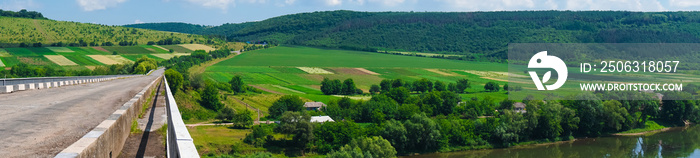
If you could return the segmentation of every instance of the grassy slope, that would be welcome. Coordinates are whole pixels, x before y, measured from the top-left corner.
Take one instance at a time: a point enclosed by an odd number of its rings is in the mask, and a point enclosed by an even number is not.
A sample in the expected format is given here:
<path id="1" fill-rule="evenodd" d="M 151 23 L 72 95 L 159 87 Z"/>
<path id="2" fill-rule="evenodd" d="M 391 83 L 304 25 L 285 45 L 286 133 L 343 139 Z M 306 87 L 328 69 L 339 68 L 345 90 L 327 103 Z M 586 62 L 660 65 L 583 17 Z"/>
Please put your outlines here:
<path id="1" fill-rule="evenodd" d="M 63 42 L 64 44 L 73 43 L 79 43 L 80 39 L 87 43 L 94 42 L 98 43 L 109 42 L 116 44 L 121 41 L 133 41 L 141 44 L 145 44 L 149 41 L 157 41 L 162 39 L 171 38 L 187 43 L 191 41 L 206 41 L 206 38 L 202 36 L 151 30 L 130 28 L 124 27 L 72 22 L 50 20 L 28 19 L 22 18 L 0 17 L 0 27 L 3 31 L 0 32 L 0 43 L 10 43 L 16 46 L 20 43 L 31 43 L 40 42 L 46 46 L 52 43 Z"/>
<path id="2" fill-rule="evenodd" d="M 434 81 L 441 81 L 446 83 L 453 82 L 461 78 L 468 78 L 472 83 L 472 88 L 468 89 L 469 94 L 462 94 L 462 98 L 480 97 L 489 96 L 497 100 L 501 100 L 507 96 L 504 92 L 484 92 L 483 86 L 486 82 L 494 81 L 502 85 L 506 82 L 486 79 L 481 76 L 465 72 L 463 70 L 496 71 L 506 71 L 506 64 L 461 61 L 429 58 L 392 55 L 366 52 L 315 48 L 295 46 L 280 46 L 275 48 L 246 52 L 234 58 L 220 62 L 206 68 L 205 76 L 221 82 L 226 82 L 235 75 L 241 75 L 246 83 L 256 85 L 277 92 L 298 95 L 311 100 L 326 102 L 335 97 L 323 95 L 319 88 L 322 78 L 338 79 L 343 80 L 352 77 L 357 87 L 367 92 L 372 84 L 377 84 L 383 79 L 401 79 L 412 81 L 424 78 Z M 320 67 L 335 74 L 309 74 L 299 70 L 296 66 Z M 360 67 L 381 74 L 377 75 L 360 74 L 342 71 L 346 69 Z M 428 68 L 435 69 L 443 73 L 438 73 L 426 70 Z"/>

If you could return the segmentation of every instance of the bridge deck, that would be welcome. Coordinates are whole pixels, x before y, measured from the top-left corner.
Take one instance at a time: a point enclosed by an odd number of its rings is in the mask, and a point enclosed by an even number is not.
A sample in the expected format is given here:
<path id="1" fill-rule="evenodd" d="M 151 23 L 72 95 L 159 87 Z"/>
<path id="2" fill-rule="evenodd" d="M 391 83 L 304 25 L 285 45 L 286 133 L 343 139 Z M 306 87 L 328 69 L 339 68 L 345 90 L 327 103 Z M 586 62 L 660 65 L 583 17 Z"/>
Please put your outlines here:
<path id="1" fill-rule="evenodd" d="M 147 85 L 163 73 L 163 69 L 154 72 L 149 76 L 145 76 L 94 83 L 61 87 L 48 89 L 24 91 L 10 94 L 0 94 L 0 156 L 5 157 L 52 157 L 79 139 L 105 119 Z"/>

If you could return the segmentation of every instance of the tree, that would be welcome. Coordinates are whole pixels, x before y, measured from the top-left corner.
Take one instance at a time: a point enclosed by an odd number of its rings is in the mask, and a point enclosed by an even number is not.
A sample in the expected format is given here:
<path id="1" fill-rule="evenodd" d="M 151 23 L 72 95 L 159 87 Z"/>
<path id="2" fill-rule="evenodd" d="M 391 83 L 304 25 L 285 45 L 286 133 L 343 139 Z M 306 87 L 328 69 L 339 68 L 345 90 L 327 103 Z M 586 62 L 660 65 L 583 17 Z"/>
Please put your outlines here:
<path id="1" fill-rule="evenodd" d="M 470 83 L 468 79 L 459 79 L 456 84 L 456 93 L 464 93 L 465 89 L 469 88 L 471 87 Z"/>
<path id="2" fill-rule="evenodd" d="M 392 146 L 396 148 L 396 150 L 402 153 L 407 153 L 407 147 L 409 146 L 408 141 L 409 141 L 407 135 L 408 132 L 403 123 L 399 121 L 393 120 L 388 120 L 390 121 L 386 121 L 383 125 L 383 129 L 384 129 L 381 136 L 389 141 Z"/>
<path id="3" fill-rule="evenodd" d="M 590 93 L 582 93 L 584 94 L 579 94 L 575 96 L 576 102 L 575 100 L 573 106 L 576 110 L 576 113 L 580 119 L 580 123 L 578 125 L 578 133 L 583 136 L 600 136 L 603 126 L 603 121 L 601 115 L 602 110 L 603 112 L 603 106 L 601 100 L 596 96 Z"/>
<path id="4" fill-rule="evenodd" d="M 615 100 L 608 100 L 603 103 L 604 110 L 602 113 L 602 119 L 604 120 L 605 126 L 606 131 L 616 132 L 625 129 L 630 129 L 632 125 L 633 118 L 629 115 L 627 109 L 623 107 L 619 101 Z"/>
<path id="5" fill-rule="evenodd" d="M 220 97 L 218 89 L 215 85 L 211 84 L 207 84 L 205 87 L 204 91 L 202 92 L 201 97 L 200 104 L 204 107 L 213 110 L 217 111 L 221 109 L 222 105 L 222 104 L 219 99 Z"/>
<path id="6" fill-rule="evenodd" d="M 371 86 L 369 92 L 373 95 L 379 93 L 381 90 L 379 86 L 375 84 Z"/>
<path id="7" fill-rule="evenodd" d="M 217 115 L 215 118 L 219 120 L 224 123 L 229 123 L 233 121 L 236 116 L 236 112 L 232 108 L 228 107 L 224 107 Z"/>
<path id="8" fill-rule="evenodd" d="M 148 72 L 150 70 L 156 69 L 157 67 L 157 61 L 154 59 L 149 58 L 145 56 L 143 56 L 137 60 L 134 64 L 133 66 L 134 74 L 144 74 Z"/>
<path id="9" fill-rule="evenodd" d="M 662 102 L 663 106 L 660 112 L 659 116 L 663 116 L 662 118 L 669 123 L 681 125 L 688 121 L 696 120 L 698 116 L 698 112 L 699 110 L 696 102 L 694 97 L 689 93 L 680 91 L 682 92 L 669 92 L 665 93 Z"/>
<path id="10" fill-rule="evenodd" d="M 353 79 L 349 78 L 343 81 L 342 91 L 342 94 L 347 95 L 352 95 L 356 93 L 356 87 L 354 82 Z"/>
<path id="11" fill-rule="evenodd" d="M 233 117 L 232 123 L 234 123 L 234 127 L 243 128 L 244 128 L 247 126 L 253 125 L 254 121 L 252 117 L 253 113 L 250 110 L 246 109 L 242 111 L 237 113 L 234 118 Z"/>
<path id="12" fill-rule="evenodd" d="M 454 106 L 455 107 L 456 107 L 458 103 L 462 101 L 461 96 L 453 92 L 447 91 L 441 91 L 440 94 L 441 99 L 443 102 L 437 107 L 436 112 L 439 114 L 445 115 L 446 116 L 453 113 Z"/>
<path id="13" fill-rule="evenodd" d="M 439 139 L 442 137 L 439 131 L 439 127 L 434 121 L 424 114 L 415 114 L 408 120 L 404 124 L 407 131 L 407 136 L 408 140 L 407 147 L 409 151 L 434 151 L 438 149 L 441 145 Z"/>
<path id="14" fill-rule="evenodd" d="M 165 71 L 164 74 L 168 83 L 170 90 L 171 88 L 172 93 L 175 93 L 182 87 L 184 79 L 183 78 L 182 74 L 172 69 L 169 69 Z"/>
<path id="15" fill-rule="evenodd" d="M 494 141 L 498 142 L 497 145 L 508 147 L 514 143 L 516 143 L 524 139 L 521 135 L 526 128 L 527 124 L 527 120 L 520 114 L 510 110 L 505 110 L 501 116 L 500 114 L 500 123 L 496 126 L 493 134 L 496 140 Z"/>
<path id="16" fill-rule="evenodd" d="M 289 134 L 293 135 L 293 141 L 297 148 L 299 148 L 303 156 L 303 154 L 305 149 L 310 142 L 315 139 L 314 130 L 314 125 L 310 121 L 311 117 L 308 113 L 304 112 L 297 112 L 287 111 L 282 114 L 280 118 L 280 123 L 275 129 L 278 133 Z"/>
<path id="17" fill-rule="evenodd" d="M 496 109 L 500 111 L 501 110 L 512 110 L 513 108 L 513 104 L 516 102 L 507 98 L 504 99 L 504 100 L 500 102 L 500 106 Z"/>
<path id="18" fill-rule="evenodd" d="M 435 81 L 434 85 L 434 89 L 437 91 L 445 91 L 447 90 L 446 86 L 443 82 L 439 81 Z"/>
<path id="19" fill-rule="evenodd" d="M 433 87 L 433 83 L 430 81 L 424 78 L 413 82 L 413 90 L 423 93 L 423 92 L 432 91 Z"/>
<path id="20" fill-rule="evenodd" d="M 243 141 L 245 143 L 247 143 L 255 146 L 256 147 L 262 147 L 267 141 L 273 139 L 274 137 L 270 134 L 273 134 L 273 126 L 276 124 L 262 124 L 258 125 L 252 126 L 252 132 L 246 135 Z"/>
<path id="21" fill-rule="evenodd" d="M 322 153 L 326 153 L 333 150 L 337 150 L 346 144 L 350 143 L 350 141 L 363 135 L 364 135 L 361 127 L 356 123 L 352 121 L 339 121 L 337 122 L 326 122 L 318 126 L 314 131 L 314 135 L 316 136 L 318 151 Z"/>
<path id="22" fill-rule="evenodd" d="M 498 84 L 492 81 L 488 82 L 487 82 L 484 87 L 485 90 L 492 92 L 496 92 L 500 90 L 500 88 Z"/>
<path id="23" fill-rule="evenodd" d="M 381 92 L 386 92 L 390 91 L 392 87 L 393 81 L 389 79 L 383 79 L 380 83 Z"/>
<path id="24" fill-rule="evenodd" d="M 391 98 L 400 104 L 403 104 L 406 99 L 410 97 L 410 93 L 409 90 L 403 87 L 398 87 L 400 88 L 392 88 L 390 92 L 386 94 L 388 95 L 387 96 Z"/>
<path id="25" fill-rule="evenodd" d="M 327 78 L 323 77 L 325 78 L 322 80 L 320 89 L 324 95 L 333 95 L 335 91 L 334 88 L 336 87 L 331 86 L 331 80 Z"/>
<path id="26" fill-rule="evenodd" d="M 229 83 L 231 86 L 231 90 L 235 92 L 235 94 L 244 93 L 245 93 L 245 86 L 244 82 L 241 77 L 240 75 L 235 75 L 229 82 Z"/>
<path id="27" fill-rule="evenodd" d="M 294 95 L 285 95 L 280 98 L 272 104 L 272 105 L 269 109 L 269 113 L 271 118 L 277 118 L 287 111 L 302 111 L 304 103 L 298 96 Z"/>
<path id="28" fill-rule="evenodd" d="M 394 147 L 390 143 L 390 142 L 383 138 L 375 136 L 376 137 L 365 137 L 354 139 L 349 143 L 344 146 L 337 151 L 331 152 L 328 157 L 335 158 L 343 158 L 349 156 L 355 158 L 363 158 L 367 157 L 378 158 L 392 158 L 396 157 L 397 152 Z M 360 156 L 360 154 L 352 154 L 353 151 L 364 151 L 360 153 L 364 156 Z"/>
<path id="29" fill-rule="evenodd" d="M 457 84 L 453 83 L 449 83 L 447 87 L 448 90 L 456 93 L 461 93 L 459 92 L 458 91 Z"/>
<path id="30" fill-rule="evenodd" d="M 505 91 L 509 91 L 509 88 L 507 82 L 505 85 L 504 83 L 503 90 Z"/>

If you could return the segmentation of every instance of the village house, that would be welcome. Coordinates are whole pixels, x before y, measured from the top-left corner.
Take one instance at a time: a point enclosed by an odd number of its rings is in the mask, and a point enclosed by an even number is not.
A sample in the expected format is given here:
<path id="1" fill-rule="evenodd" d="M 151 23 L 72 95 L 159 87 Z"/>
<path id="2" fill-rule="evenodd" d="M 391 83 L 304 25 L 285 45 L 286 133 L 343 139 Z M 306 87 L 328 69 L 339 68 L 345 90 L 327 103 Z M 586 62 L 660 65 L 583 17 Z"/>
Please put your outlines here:
<path id="1" fill-rule="evenodd" d="M 321 111 L 321 107 L 325 107 L 327 105 L 321 102 L 307 102 L 304 104 L 304 108 L 307 110 L 312 110 Z"/>

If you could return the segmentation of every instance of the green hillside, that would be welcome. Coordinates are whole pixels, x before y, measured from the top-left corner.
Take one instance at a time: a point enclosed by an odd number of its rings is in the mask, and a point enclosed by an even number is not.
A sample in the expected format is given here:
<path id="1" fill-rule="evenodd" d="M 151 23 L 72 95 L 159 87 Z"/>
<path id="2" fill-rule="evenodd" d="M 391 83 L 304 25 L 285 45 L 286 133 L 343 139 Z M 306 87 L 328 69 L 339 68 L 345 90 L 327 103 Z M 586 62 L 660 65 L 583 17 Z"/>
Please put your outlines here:
<path id="1" fill-rule="evenodd" d="M 508 43 L 691 43 L 700 42 L 700 12 L 639 12 L 617 11 L 516 11 L 494 12 L 365 12 L 343 11 L 329 11 L 325 12 L 304 13 L 281 16 L 254 23 L 234 24 L 228 24 L 216 27 L 199 27 L 199 34 L 215 34 L 226 36 L 228 40 L 250 42 L 263 41 L 274 43 L 329 47 L 362 50 L 390 50 L 452 54 L 466 54 L 472 57 L 484 57 L 494 59 L 504 59 Z M 140 27 L 159 30 L 165 29 L 157 24 L 147 24 Z"/>
<path id="2" fill-rule="evenodd" d="M 222 43 L 221 41 L 213 38 L 208 38 L 200 35 L 196 35 L 131 28 L 125 27 L 62 21 L 58 21 L 46 19 L 39 13 L 35 12 L 25 12 L 23 15 L 21 12 L 1 11 L 0 18 L 0 47 L 31 47 L 54 46 L 69 46 L 73 47 L 86 46 L 128 46 L 148 44 L 149 42 L 164 45 L 187 43 L 210 44 Z"/>

